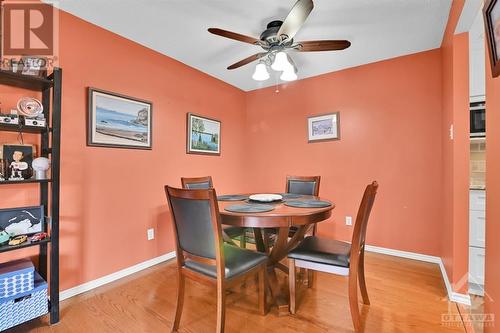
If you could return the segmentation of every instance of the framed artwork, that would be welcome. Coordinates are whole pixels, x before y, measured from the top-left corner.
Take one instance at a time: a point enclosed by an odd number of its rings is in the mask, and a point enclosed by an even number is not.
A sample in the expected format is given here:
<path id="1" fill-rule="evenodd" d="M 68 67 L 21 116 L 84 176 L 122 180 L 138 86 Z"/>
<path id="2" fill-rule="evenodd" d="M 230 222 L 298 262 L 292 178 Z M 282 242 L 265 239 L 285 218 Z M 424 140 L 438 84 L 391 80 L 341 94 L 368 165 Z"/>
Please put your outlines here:
<path id="1" fill-rule="evenodd" d="M 148 149 L 152 149 L 152 103 L 148 101 L 92 88 L 88 88 L 88 121 L 87 146 L 93 146 L 119 148 Z"/>
<path id="2" fill-rule="evenodd" d="M 221 152 L 221 122 L 217 120 L 204 117 L 189 113 L 187 115 L 187 154 L 196 154 L 215 155 L 220 156 Z"/>
<path id="3" fill-rule="evenodd" d="M 500 2 L 497 0 L 486 0 L 483 9 L 484 18 L 486 35 L 490 58 L 493 77 L 496 77 L 500 75 Z"/>
<path id="4" fill-rule="evenodd" d="M 36 151 L 35 146 L 31 145 L 13 144 L 5 144 L 0 146 L 0 159 L 3 162 L 0 170 L 4 180 L 23 180 L 30 179 L 33 175 L 32 162 L 35 157 Z"/>
<path id="5" fill-rule="evenodd" d="M 46 231 L 44 220 L 43 206 L 35 206 L 31 207 L 24 207 L 4 209 L 0 209 L 0 231 L 5 231 L 12 237 L 20 235 L 29 235 Z"/>
<path id="6" fill-rule="evenodd" d="M 340 140 L 340 123 L 339 112 L 328 114 L 322 115 L 312 116 L 308 118 L 308 143 L 319 142 L 333 140 Z"/>
<path id="7" fill-rule="evenodd" d="M 47 77 L 47 59 L 42 57 L 22 57 L 19 63 L 17 63 L 21 65 L 21 73 L 25 75 L 35 76 L 42 77 Z"/>

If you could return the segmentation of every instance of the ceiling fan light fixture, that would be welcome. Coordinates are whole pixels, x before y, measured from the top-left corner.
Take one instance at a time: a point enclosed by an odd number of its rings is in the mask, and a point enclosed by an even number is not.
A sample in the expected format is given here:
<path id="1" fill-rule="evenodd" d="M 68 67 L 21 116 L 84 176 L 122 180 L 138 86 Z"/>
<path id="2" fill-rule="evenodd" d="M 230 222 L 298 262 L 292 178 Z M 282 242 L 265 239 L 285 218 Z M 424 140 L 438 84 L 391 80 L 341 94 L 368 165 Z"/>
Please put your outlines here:
<path id="1" fill-rule="evenodd" d="M 283 71 L 291 65 L 288 59 L 288 57 L 286 53 L 282 51 L 276 53 L 274 61 L 271 66 L 272 69 L 276 71 Z"/>
<path id="2" fill-rule="evenodd" d="M 298 77 L 293 66 L 292 65 L 288 65 L 283 72 L 280 77 L 280 80 L 290 82 L 288 81 L 293 81 L 297 80 Z"/>
<path id="3" fill-rule="evenodd" d="M 270 77 L 265 64 L 263 63 L 258 63 L 256 66 L 255 71 L 252 77 L 254 80 L 259 81 L 265 81 L 269 79 Z"/>

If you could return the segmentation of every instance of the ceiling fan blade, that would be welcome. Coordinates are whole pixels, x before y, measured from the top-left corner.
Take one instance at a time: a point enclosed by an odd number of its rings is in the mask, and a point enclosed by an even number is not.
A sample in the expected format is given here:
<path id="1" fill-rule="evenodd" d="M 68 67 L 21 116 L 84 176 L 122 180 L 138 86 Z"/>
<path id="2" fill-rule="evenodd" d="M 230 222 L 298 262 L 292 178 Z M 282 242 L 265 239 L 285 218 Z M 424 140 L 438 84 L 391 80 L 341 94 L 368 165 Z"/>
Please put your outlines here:
<path id="1" fill-rule="evenodd" d="M 231 39 L 251 44 L 259 44 L 260 42 L 258 39 L 248 36 L 229 31 L 217 28 L 209 28 L 208 31 L 213 34 Z"/>
<path id="2" fill-rule="evenodd" d="M 265 52 L 261 52 L 263 53 L 258 53 L 248 57 L 242 60 L 227 67 L 228 70 L 232 70 L 243 66 L 259 59 L 267 55 L 269 53 Z"/>
<path id="3" fill-rule="evenodd" d="M 279 30 L 277 34 L 278 37 L 284 36 L 285 39 L 290 40 L 295 36 L 305 22 L 314 7 L 313 0 L 298 0 L 285 19 Z"/>
<path id="4" fill-rule="evenodd" d="M 327 51 L 342 50 L 347 48 L 351 46 L 350 42 L 346 40 L 321 40 L 317 41 L 310 41 L 298 42 L 298 46 L 296 49 L 301 52 Z"/>

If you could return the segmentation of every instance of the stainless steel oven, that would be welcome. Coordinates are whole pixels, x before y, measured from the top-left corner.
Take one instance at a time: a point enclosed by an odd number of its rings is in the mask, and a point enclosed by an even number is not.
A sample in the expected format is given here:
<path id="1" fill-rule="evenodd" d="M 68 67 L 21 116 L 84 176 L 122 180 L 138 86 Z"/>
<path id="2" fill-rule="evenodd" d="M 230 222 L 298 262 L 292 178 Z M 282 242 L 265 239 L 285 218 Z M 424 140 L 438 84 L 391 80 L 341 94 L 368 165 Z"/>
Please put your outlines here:
<path id="1" fill-rule="evenodd" d="M 470 103 L 470 137 L 485 137 L 486 131 L 486 123 L 485 106 L 484 102 Z"/>

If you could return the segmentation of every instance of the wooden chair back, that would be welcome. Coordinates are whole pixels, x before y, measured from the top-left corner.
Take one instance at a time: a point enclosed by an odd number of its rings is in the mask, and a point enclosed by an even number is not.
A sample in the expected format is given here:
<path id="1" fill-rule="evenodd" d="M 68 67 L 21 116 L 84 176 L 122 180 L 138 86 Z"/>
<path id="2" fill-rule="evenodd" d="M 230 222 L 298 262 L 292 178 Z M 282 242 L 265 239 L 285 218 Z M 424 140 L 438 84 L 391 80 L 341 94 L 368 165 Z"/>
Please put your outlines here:
<path id="1" fill-rule="evenodd" d="M 286 186 L 285 193 L 297 194 L 319 196 L 320 176 L 287 176 L 286 182 Z"/>
<path id="2" fill-rule="evenodd" d="M 218 278 L 224 279 L 225 265 L 224 266 L 223 241 L 221 228 L 219 211 L 215 189 L 197 189 L 193 190 L 185 189 L 181 189 L 165 186 L 166 195 L 171 214 L 176 245 L 177 260 L 179 268 L 183 267 L 186 259 L 210 265 L 215 265 L 217 269 Z"/>
<path id="3" fill-rule="evenodd" d="M 205 177 L 197 177 L 191 178 L 183 177 L 181 178 L 182 188 L 185 189 L 206 189 L 213 188 L 213 184 L 211 176 L 207 176 Z"/>
<path id="4" fill-rule="evenodd" d="M 353 256 L 358 256 L 364 250 L 366 235 L 367 227 L 369 218 L 375 199 L 378 187 L 378 183 L 375 181 L 368 185 L 365 190 L 358 212 L 354 228 L 351 246 L 351 264 L 353 261 Z"/>

